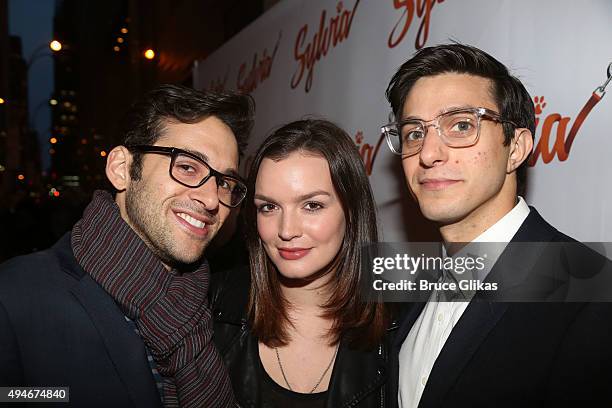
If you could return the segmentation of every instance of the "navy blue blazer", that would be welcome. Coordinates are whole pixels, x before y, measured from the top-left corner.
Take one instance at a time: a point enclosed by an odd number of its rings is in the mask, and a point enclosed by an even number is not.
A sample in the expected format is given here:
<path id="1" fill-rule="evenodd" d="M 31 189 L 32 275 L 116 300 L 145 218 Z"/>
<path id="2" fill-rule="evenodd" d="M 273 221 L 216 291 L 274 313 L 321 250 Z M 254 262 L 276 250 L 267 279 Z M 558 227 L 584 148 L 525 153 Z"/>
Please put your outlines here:
<path id="1" fill-rule="evenodd" d="M 70 404 L 61 403 L 56 406 L 95 407 L 161 407 L 161 401 L 148 363 L 143 341 L 129 325 L 113 300 L 76 262 L 70 244 L 70 234 L 67 234 L 50 249 L 10 260 L 0 266 L 0 386 L 69 386 Z"/>
<path id="2" fill-rule="evenodd" d="M 419 408 L 440 407 L 545 407 L 612 406 L 612 303 L 505 303 L 479 300 L 471 302 L 449 336 L 432 369 L 419 404 Z M 534 271 L 542 268 L 540 248 L 535 246 L 507 249 L 500 257 L 487 278 L 499 276 L 499 268 L 506 268 L 506 276 L 515 276 L 518 285 L 531 277 Z M 530 213 L 511 242 L 576 242 L 549 225 L 532 207 Z M 397 407 L 399 353 L 402 344 L 424 307 L 424 303 L 414 303 L 404 317 L 391 350 L 390 368 L 391 407 Z M 561 271 L 575 276 L 588 272 L 586 266 L 605 262 L 609 272 L 609 261 L 585 247 L 577 252 L 545 259 L 557 259 L 557 264 L 545 266 L 557 273 Z"/>

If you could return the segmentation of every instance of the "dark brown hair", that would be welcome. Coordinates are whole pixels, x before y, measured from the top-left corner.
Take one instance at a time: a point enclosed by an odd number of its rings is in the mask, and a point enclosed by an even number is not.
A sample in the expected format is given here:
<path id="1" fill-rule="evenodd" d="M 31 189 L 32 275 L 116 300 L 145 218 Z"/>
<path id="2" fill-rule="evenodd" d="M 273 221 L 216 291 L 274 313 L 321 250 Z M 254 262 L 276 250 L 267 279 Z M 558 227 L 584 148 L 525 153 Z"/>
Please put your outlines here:
<path id="1" fill-rule="evenodd" d="M 522 128 L 528 128 L 535 137 L 535 111 L 533 102 L 529 94 L 520 80 L 511 75 L 507 67 L 487 53 L 475 47 L 457 43 L 453 43 L 424 48 L 418 51 L 400 67 L 391 80 L 386 92 L 387 97 L 397 120 L 401 120 L 401 113 L 408 94 L 418 79 L 445 73 L 453 73 L 468 74 L 489 79 L 492 84 L 491 94 L 495 101 L 502 118 L 513 122 Z M 516 169 L 517 179 L 517 194 L 523 194 L 525 188 L 528 162 L 528 158 Z M 503 129 L 505 138 L 504 145 L 509 145 L 514 136 L 514 126 L 509 123 L 503 123 Z"/>
<path id="2" fill-rule="evenodd" d="M 280 161 L 296 151 L 321 156 L 327 160 L 333 185 L 341 203 L 346 221 L 345 233 L 340 250 L 328 267 L 326 272 L 334 274 L 329 281 L 331 297 L 324 307 L 324 316 L 334 320 L 330 335 L 334 345 L 342 336 L 355 346 L 369 348 L 378 344 L 385 332 L 389 319 L 384 303 L 362 300 L 359 292 L 364 282 L 368 278 L 362 270 L 361 259 L 361 246 L 378 241 L 374 199 L 365 169 L 356 147 L 346 132 L 329 121 L 309 119 L 292 122 L 278 129 L 265 140 L 257 152 L 250 168 L 248 180 L 248 193 L 245 204 L 246 229 L 252 279 L 249 306 L 249 317 L 253 332 L 258 339 L 270 347 L 285 345 L 288 341 L 287 326 L 291 324 L 287 310 L 289 305 L 282 295 L 277 269 L 267 255 L 257 231 L 257 210 L 254 204 L 255 183 L 260 165 L 264 158 Z"/>
<path id="3" fill-rule="evenodd" d="M 152 145 L 162 136 L 166 125 L 173 122 L 192 124 L 197 123 L 211 116 L 217 117 L 231 129 L 237 141 L 240 156 L 245 148 L 248 136 L 252 128 L 255 105 L 253 99 L 249 95 L 227 92 L 205 92 L 178 85 L 164 84 L 148 92 L 133 104 L 125 115 L 122 122 L 123 144 L 127 146 L 134 145 Z M 142 164 L 142 154 L 134 150 L 134 159 L 130 168 L 130 175 L 132 179 L 139 180 L 141 176 Z"/>

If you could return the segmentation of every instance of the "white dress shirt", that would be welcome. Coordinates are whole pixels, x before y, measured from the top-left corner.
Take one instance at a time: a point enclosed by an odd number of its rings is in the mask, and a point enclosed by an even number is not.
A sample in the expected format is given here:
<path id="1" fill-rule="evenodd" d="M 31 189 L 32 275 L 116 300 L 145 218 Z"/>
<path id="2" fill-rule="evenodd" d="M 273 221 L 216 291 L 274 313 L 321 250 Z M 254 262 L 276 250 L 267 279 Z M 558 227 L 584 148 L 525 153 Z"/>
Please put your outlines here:
<path id="1" fill-rule="evenodd" d="M 399 377 L 398 402 L 400 408 L 417 408 L 434 364 L 451 332 L 468 306 L 469 302 L 439 302 L 435 301 L 439 294 L 434 291 L 410 331 L 402 345 L 399 356 Z M 488 250 L 488 259 L 485 270 L 478 273 L 478 279 L 483 280 L 503 251 L 507 243 L 511 240 L 527 217 L 530 210 L 521 196 L 515 207 L 496 223 L 471 242 L 484 242 L 505 243 L 495 248 L 492 253 Z"/>

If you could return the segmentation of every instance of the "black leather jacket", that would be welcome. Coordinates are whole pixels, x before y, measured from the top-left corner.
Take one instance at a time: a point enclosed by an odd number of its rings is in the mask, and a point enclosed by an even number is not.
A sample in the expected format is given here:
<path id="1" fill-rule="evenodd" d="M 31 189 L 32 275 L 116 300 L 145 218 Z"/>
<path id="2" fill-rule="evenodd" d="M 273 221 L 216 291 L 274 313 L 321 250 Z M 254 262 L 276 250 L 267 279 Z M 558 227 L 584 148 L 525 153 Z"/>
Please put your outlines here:
<path id="1" fill-rule="evenodd" d="M 234 392 L 241 407 L 266 407 L 261 398 L 257 339 L 250 332 L 246 318 L 246 309 L 248 300 L 249 274 L 248 269 L 236 269 L 231 271 L 213 275 L 210 292 L 211 308 L 213 312 L 214 330 L 213 339 L 221 354 L 229 370 Z M 389 395 L 387 376 L 388 352 L 394 333 L 398 326 L 397 322 L 393 320 L 383 341 L 376 349 L 368 351 L 354 350 L 341 342 L 328 389 L 327 408 L 349 407 L 382 408 L 389 406 L 389 398 L 398 398 Z"/>

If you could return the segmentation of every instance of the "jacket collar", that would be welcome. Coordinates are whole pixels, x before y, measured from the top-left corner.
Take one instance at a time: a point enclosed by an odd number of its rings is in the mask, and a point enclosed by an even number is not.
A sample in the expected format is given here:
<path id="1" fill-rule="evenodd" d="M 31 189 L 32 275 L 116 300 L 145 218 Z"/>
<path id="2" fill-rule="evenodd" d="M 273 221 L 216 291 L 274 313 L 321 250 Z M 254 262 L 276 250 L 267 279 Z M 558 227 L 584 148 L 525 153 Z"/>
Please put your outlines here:
<path id="1" fill-rule="evenodd" d="M 251 334 L 246 320 L 247 298 L 249 287 L 249 268 L 239 268 L 226 272 L 213 274 L 210 293 L 212 306 L 215 313 L 215 324 L 230 325 L 240 328 L 240 335 L 228 348 L 222 351 L 225 360 L 230 366 L 230 374 L 233 384 L 241 384 L 235 392 L 238 398 L 246 407 L 260 407 L 260 380 L 258 371 L 260 364 L 257 339 Z M 398 320 L 393 320 L 389 327 L 383 344 L 373 350 L 359 350 L 351 348 L 343 340 L 341 342 L 332 373 L 328 390 L 327 407 L 332 408 L 353 406 L 371 395 L 372 392 L 380 392 L 389 377 L 389 373 L 387 368 L 391 341 L 399 326 Z M 385 388 L 385 398 L 391 398 Z"/>
<path id="2" fill-rule="evenodd" d="M 433 367 L 426 387 L 421 398 L 420 406 L 442 406 L 446 394 L 454 384 L 463 369 L 480 345 L 503 316 L 510 304 L 483 300 L 471 302 L 457 324 L 453 329 Z M 495 280 L 502 276 L 512 276 L 513 281 L 507 284 L 518 285 L 524 281 L 537 260 L 540 248 L 521 252 L 517 247 L 508 246 L 502 254 L 488 276 L 487 281 Z M 401 323 L 391 351 L 390 366 L 390 378 L 391 406 L 397 406 L 397 401 L 399 366 L 399 351 L 403 342 L 425 306 L 424 302 L 411 304 Z M 510 242 L 548 242 L 557 240 L 561 237 L 570 240 L 545 221 L 534 208 L 530 206 L 530 212 Z M 516 274 L 504 273 L 508 269 L 512 269 Z M 503 270 L 498 266 L 503 264 Z"/>
<path id="3" fill-rule="evenodd" d="M 433 367 L 426 387 L 420 401 L 420 406 L 438 406 L 443 405 L 445 395 L 453 387 L 462 371 L 491 331 L 502 318 L 510 304 L 506 303 L 481 300 L 471 301 L 458 323 L 453 329 Z M 505 288 L 519 285 L 525 281 L 536 264 L 542 250 L 542 246 L 508 246 L 502 254 L 488 276 L 486 281 L 494 281 L 503 277 L 512 277 L 510 281 L 505 281 Z M 511 242 L 549 242 L 555 240 L 555 236 L 561 234 L 546 222 L 535 209 L 531 208 L 530 213 L 513 238 Z"/>
<path id="4" fill-rule="evenodd" d="M 388 377 L 386 355 L 387 351 L 382 344 L 374 350 L 365 351 L 353 349 L 347 346 L 342 340 L 340 346 L 330 381 L 330 385 L 328 389 L 328 395 L 326 407 L 330 408 L 355 406 L 367 396 L 373 392 L 381 392 L 375 390 L 381 390 Z"/>
<path id="5" fill-rule="evenodd" d="M 92 323 L 100 334 L 100 339 L 119 376 L 135 406 L 161 407 L 161 402 L 151 373 L 143 343 L 139 336 L 128 326 L 123 315 L 112 299 L 80 266 L 74 257 L 70 243 L 70 233 L 66 233 L 54 246 L 52 250 L 57 257 L 64 272 L 74 277 L 76 281 L 70 291 L 86 311 Z"/>

